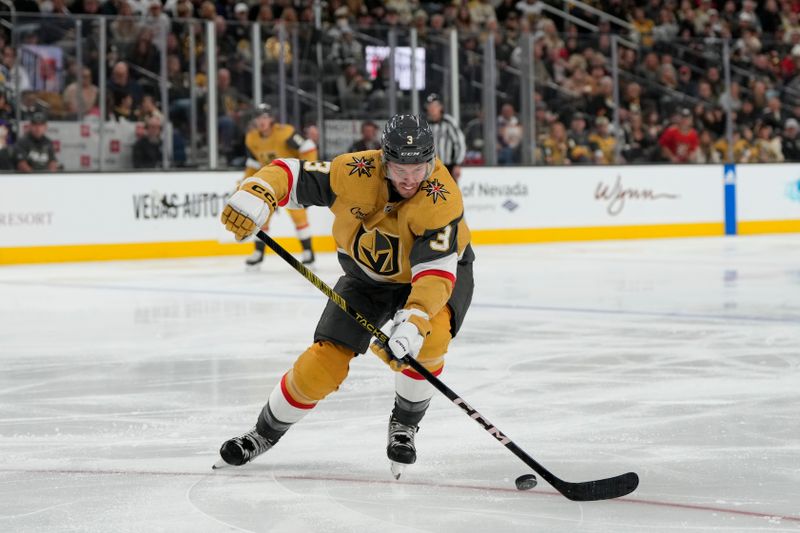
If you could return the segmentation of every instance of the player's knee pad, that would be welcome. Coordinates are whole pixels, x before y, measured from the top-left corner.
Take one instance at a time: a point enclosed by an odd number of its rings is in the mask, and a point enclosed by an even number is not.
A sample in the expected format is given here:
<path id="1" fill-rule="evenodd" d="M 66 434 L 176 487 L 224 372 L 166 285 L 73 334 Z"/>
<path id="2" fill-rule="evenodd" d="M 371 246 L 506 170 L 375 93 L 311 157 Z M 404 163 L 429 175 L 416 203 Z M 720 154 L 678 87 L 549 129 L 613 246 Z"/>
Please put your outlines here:
<path id="1" fill-rule="evenodd" d="M 446 304 L 443 309 L 430 320 L 431 326 L 431 333 L 425 340 L 417 359 L 426 369 L 432 372 L 437 372 L 444 366 L 444 357 L 447 351 L 452 337 L 450 329 L 451 313 L 449 308 Z"/>
<path id="2" fill-rule="evenodd" d="M 314 404 L 324 398 L 333 391 L 337 390 L 348 374 L 350 362 L 355 354 L 350 350 L 329 342 L 324 341 L 315 343 L 298 357 L 291 371 L 287 374 L 286 385 L 287 391 L 297 402 L 305 404 Z"/>

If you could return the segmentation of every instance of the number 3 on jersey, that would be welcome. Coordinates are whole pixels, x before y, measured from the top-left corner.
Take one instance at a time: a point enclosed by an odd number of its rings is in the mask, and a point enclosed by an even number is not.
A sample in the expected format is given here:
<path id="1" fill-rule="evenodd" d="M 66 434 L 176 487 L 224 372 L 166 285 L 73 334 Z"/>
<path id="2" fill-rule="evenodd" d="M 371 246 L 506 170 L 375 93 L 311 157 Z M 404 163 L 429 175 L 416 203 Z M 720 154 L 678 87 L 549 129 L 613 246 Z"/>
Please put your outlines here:
<path id="1" fill-rule="evenodd" d="M 330 169 L 331 163 L 328 161 L 305 161 L 303 165 L 303 169 L 308 172 L 318 172 L 326 174 L 330 174 Z"/>
<path id="2" fill-rule="evenodd" d="M 452 231 L 452 226 L 448 225 L 443 230 L 437 234 L 435 239 L 430 242 L 430 248 L 436 251 L 443 252 L 449 251 L 450 247 L 450 239 Z"/>

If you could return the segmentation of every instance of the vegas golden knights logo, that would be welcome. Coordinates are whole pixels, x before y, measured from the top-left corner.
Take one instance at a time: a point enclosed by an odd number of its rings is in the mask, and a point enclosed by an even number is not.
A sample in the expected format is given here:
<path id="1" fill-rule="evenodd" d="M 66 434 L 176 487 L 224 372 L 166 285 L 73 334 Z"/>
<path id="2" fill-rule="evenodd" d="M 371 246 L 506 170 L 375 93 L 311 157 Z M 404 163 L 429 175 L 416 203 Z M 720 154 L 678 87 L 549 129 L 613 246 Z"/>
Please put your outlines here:
<path id="1" fill-rule="evenodd" d="M 353 257 L 360 263 L 372 271 L 382 276 L 391 276 L 399 273 L 399 237 L 385 234 L 377 230 L 367 231 L 362 224 L 354 240 Z"/>

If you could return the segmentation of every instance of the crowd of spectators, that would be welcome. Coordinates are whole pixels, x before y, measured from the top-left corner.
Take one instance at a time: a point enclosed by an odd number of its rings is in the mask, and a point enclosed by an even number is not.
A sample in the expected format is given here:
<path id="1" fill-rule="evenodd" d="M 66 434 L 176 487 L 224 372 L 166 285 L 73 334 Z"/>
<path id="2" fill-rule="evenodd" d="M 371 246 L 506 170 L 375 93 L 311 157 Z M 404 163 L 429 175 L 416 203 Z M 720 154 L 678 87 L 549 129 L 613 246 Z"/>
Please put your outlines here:
<path id="1" fill-rule="evenodd" d="M 226 161 L 237 162 L 249 110 L 252 106 L 252 23 L 262 23 L 265 99 L 276 94 L 275 64 L 299 62 L 302 89 L 322 83 L 326 97 L 339 111 L 325 111 L 332 117 L 382 121 L 386 117 L 390 80 L 387 61 L 367 65 L 366 45 L 385 42 L 388 28 L 398 29 L 399 46 L 408 45 L 408 27 L 416 28 L 420 45 L 426 50 L 426 92 L 445 93 L 449 29 L 458 30 L 461 120 L 468 144 L 467 165 L 483 163 L 483 42 L 492 37 L 498 68 L 497 161 L 504 165 L 521 164 L 526 149 L 536 163 L 553 165 L 667 162 L 771 162 L 800 160 L 800 0 L 584 0 L 615 18 L 608 19 L 574 8 L 569 13 L 598 27 L 591 32 L 543 10 L 539 0 L 466 0 L 423 2 L 416 0 L 331 0 L 322 3 L 323 32 L 314 31 L 313 0 L 23 0 L 15 2 L 19 25 L 18 44 L 59 45 L 66 53 L 58 84 L 41 91 L 26 69 L 20 67 L 9 35 L 0 31 L 0 143 L 11 145 L 18 136 L 13 119 L 18 105 L 24 120 L 44 111 L 53 120 L 99 115 L 99 69 L 106 69 L 107 120 L 141 122 L 139 147 L 154 163 L 162 160 L 151 132 L 169 122 L 180 154 L 192 126 L 202 135 L 206 121 L 190 126 L 191 88 L 194 84 L 200 117 L 206 112 L 203 26 L 186 22 L 188 18 L 212 22 L 217 36 L 219 139 Z M 535 125 L 535 146 L 523 145 L 520 76 L 525 31 L 533 34 Z M 75 62 L 75 15 L 109 15 L 106 65 L 98 65 L 98 24 L 88 23 L 82 28 L 83 64 Z M 615 105 L 611 66 L 612 36 L 619 37 L 619 109 Z M 278 27 L 298 28 L 299 46 L 280 46 Z M 159 85 L 162 55 L 166 58 L 169 106 L 163 110 Z M 731 85 L 728 95 L 722 66 L 723 40 L 730 44 Z M 318 71 L 315 42 L 323 41 L 323 71 Z M 410 91 L 398 90 L 401 109 L 409 108 Z M 197 59 L 195 80 L 188 77 L 191 55 Z M 312 110 L 315 102 L 303 101 L 304 110 Z M 564 1 L 551 4 L 564 10 Z"/>

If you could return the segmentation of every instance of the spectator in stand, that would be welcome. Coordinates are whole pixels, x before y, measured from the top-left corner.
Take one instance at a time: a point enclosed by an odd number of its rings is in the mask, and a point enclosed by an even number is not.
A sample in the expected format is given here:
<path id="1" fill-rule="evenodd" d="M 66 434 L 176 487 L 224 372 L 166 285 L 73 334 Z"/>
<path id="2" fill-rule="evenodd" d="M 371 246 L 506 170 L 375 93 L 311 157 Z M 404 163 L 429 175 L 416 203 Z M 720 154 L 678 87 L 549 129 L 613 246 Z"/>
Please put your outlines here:
<path id="1" fill-rule="evenodd" d="M 0 121 L 8 122 L 15 120 L 15 113 L 14 108 L 9 100 L 10 91 L 0 86 Z M 13 142 L 13 135 L 9 140 L 9 142 Z"/>
<path id="2" fill-rule="evenodd" d="M 671 125 L 663 132 L 658 141 L 661 148 L 661 154 L 666 161 L 674 163 L 687 163 L 693 161 L 694 157 L 694 153 L 697 149 L 699 144 L 699 139 L 697 131 L 693 126 L 693 118 L 691 110 L 687 108 L 682 108 L 679 113 L 679 117 L 676 124 Z"/>
<path id="3" fill-rule="evenodd" d="M 303 129 L 303 133 L 306 139 L 311 141 L 319 148 L 321 145 L 320 135 L 320 131 L 317 125 L 313 122 L 306 125 Z"/>
<path id="4" fill-rule="evenodd" d="M 520 160 L 520 145 L 522 141 L 522 128 L 516 113 L 514 106 L 507 102 L 502 105 L 500 114 L 497 118 L 498 148 L 498 164 L 502 166 L 518 164 Z"/>
<path id="5" fill-rule="evenodd" d="M 146 11 L 141 20 L 141 25 L 151 28 L 152 32 L 152 36 L 150 42 L 156 46 L 159 51 L 163 52 L 163 42 L 170 30 L 171 26 L 171 20 L 168 14 L 163 12 L 163 7 L 162 0 L 147 0 L 147 6 Z"/>
<path id="6" fill-rule="evenodd" d="M 477 115 L 465 125 L 464 131 L 467 144 L 467 152 L 464 164 L 477 165 L 482 165 L 484 162 L 483 150 L 485 146 L 483 132 L 483 111 L 479 109 Z"/>
<path id="7" fill-rule="evenodd" d="M 677 90 L 682 93 L 691 96 L 697 96 L 698 89 L 697 84 L 693 79 L 691 68 L 687 65 L 682 65 L 678 70 L 678 81 Z"/>
<path id="8" fill-rule="evenodd" d="M 587 108 L 588 113 L 593 116 L 603 116 L 610 117 L 613 113 L 614 105 L 613 82 L 612 78 L 608 76 L 603 76 L 598 83 L 596 93 L 591 98 L 588 103 Z"/>
<path id="9" fill-rule="evenodd" d="M 118 92 L 130 95 L 133 100 L 133 105 L 139 105 L 142 95 L 142 88 L 136 81 L 131 78 L 128 64 L 122 60 L 114 64 L 108 84 L 108 93 L 111 94 Z"/>
<path id="10" fill-rule="evenodd" d="M 791 162 L 800 162 L 800 137 L 797 132 L 800 132 L 800 123 L 794 118 L 790 118 L 786 120 L 783 129 L 781 139 L 782 152 L 786 161 Z"/>
<path id="11" fill-rule="evenodd" d="M 610 123 L 608 118 L 604 116 L 600 116 L 595 119 L 595 126 L 594 130 L 588 137 L 590 145 L 593 150 L 593 159 L 596 164 L 616 164 L 616 137 L 610 133 Z"/>
<path id="12" fill-rule="evenodd" d="M 699 144 L 698 149 L 695 153 L 695 163 L 703 164 L 720 163 L 722 162 L 719 152 L 714 147 L 714 138 L 709 130 L 702 130 L 699 135 Z"/>
<path id="13" fill-rule="evenodd" d="M 0 119 L 0 171 L 11 171 L 15 170 L 15 165 L 13 148 L 10 143 L 13 141 L 12 134 L 12 129 L 10 124 L 4 120 Z"/>
<path id="14" fill-rule="evenodd" d="M 767 107 L 769 97 L 768 95 L 769 87 L 765 80 L 753 78 L 750 83 L 751 87 L 751 93 L 750 98 L 753 102 L 756 109 L 760 112 Z"/>
<path id="15" fill-rule="evenodd" d="M 742 107 L 736 114 L 736 125 L 741 126 L 754 123 L 759 116 L 759 114 L 756 110 L 753 101 L 749 99 L 744 99 L 742 102 Z"/>
<path id="16" fill-rule="evenodd" d="M 628 115 L 628 122 L 623 126 L 624 134 L 624 144 L 622 148 L 621 154 L 624 160 L 629 163 L 645 163 L 654 161 L 654 154 L 658 147 L 657 140 L 657 136 L 653 135 L 649 129 L 645 126 L 641 111 L 631 111 Z"/>
<path id="17" fill-rule="evenodd" d="M 47 129 L 47 122 L 44 113 L 38 112 L 32 116 L 28 131 L 16 144 L 14 148 L 14 154 L 17 171 L 27 173 L 45 171 L 56 172 L 59 168 L 59 164 L 56 158 L 54 144 L 45 134 Z"/>
<path id="18" fill-rule="evenodd" d="M 363 45 L 354 38 L 352 29 L 347 25 L 339 30 L 340 35 L 334 41 L 331 47 L 328 59 L 333 62 L 340 68 L 344 68 L 347 64 L 352 63 L 358 66 L 364 65 L 365 57 L 364 59 Z"/>
<path id="19" fill-rule="evenodd" d="M 255 22 L 262 24 L 271 24 L 274 22 L 275 18 L 274 12 L 272 6 L 267 2 L 256 6 L 256 15 Z"/>
<path id="20" fill-rule="evenodd" d="M 541 143 L 541 157 L 538 159 L 548 165 L 569 165 L 571 162 L 568 156 L 569 152 L 569 147 L 566 132 L 566 128 L 562 122 L 558 121 L 552 124 L 549 134 L 545 137 Z"/>
<path id="21" fill-rule="evenodd" d="M 228 39 L 234 43 L 238 54 L 242 55 L 246 60 L 250 61 L 252 52 L 251 35 L 251 23 L 249 19 L 249 6 L 244 2 L 237 2 L 233 10 L 233 22 L 229 24 L 226 31 Z"/>
<path id="22" fill-rule="evenodd" d="M 468 6 L 464 4 L 457 8 L 458 10 L 455 25 L 459 34 L 473 34 L 479 32 L 479 27 L 472 18 Z"/>
<path id="23" fill-rule="evenodd" d="M 153 42 L 155 34 L 154 29 L 148 26 L 142 26 L 139 31 L 136 41 L 128 52 L 127 57 L 128 62 L 152 73 L 156 73 L 160 72 L 160 52 Z"/>
<path id="24" fill-rule="evenodd" d="M 594 81 L 587 73 L 582 56 L 577 56 L 573 55 L 570 59 L 570 67 L 571 75 L 562 83 L 562 88 L 571 93 L 574 97 L 585 101 L 590 98 L 594 90 Z M 579 59 L 578 61 L 573 61 L 573 57 Z"/>
<path id="25" fill-rule="evenodd" d="M 781 138 L 773 135 L 773 129 L 771 125 L 765 123 L 760 125 L 757 136 L 754 143 L 757 153 L 757 162 L 767 163 L 784 162 L 784 157 L 782 150 Z"/>
<path id="26" fill-rule="evenodd" d="M 84 66 L 81 71 L 82 76 L 80 94 L 83 102 L 79 102 L 78 80 L 71 83 L 66 87 L 62 96 L 66 112 L 70 114 L 77 114 L 80 107 L 84 115 L 99 115 L 98 100 L 98 87 L 92 83 L 92 72 L 88 67 Z"/>
<path id="27" fill-rule="evenodd" d="M 652 47 L 654 43 L 654 40 L 652 35 L 655 24 L 653 20 L 647 17 L 645 10 L 641 7 L 636 7 L 634 10 L 634 14 L 632 22 L 633 30 L 635 32 L 632 38 L 640 43 L 645 49 Z"/>
<path id="28" fill-rule="evenodd" d="M 138 111 L 138 116 L 141 121 L 146 123 L 146 120 L 151 117 L 157 117 L 162 124 L 163 122 L 163 114 L 158 108 L 155 98 L 152 94 L 144 94 L 140 107 Z"/>
<path id="29" fill-rule="evenodd" d="M 380 149 L 379 127 L 376 123 L 370 120 L 368 120 L 361 123 L 361 138 L 357 141 L 354 142 L 348 150 L 348 152 L 356 152 Z"/>
<path id="30" fill-rule="evenodd" d="M 767 107 L 763 111 L 760 118 L 760 122 L 768 125 L 775 130 L 779 131 L 787 118 L 788 118 L 782 109 L 780 99 L 776 93 L 769 92 L 767 103 Z"/>
<path id="31" fill-rule="evenodd" d="M 30 90 L 32 86 L 27 70 L 16 64 L 16 53 L 14 48 L 9 45 L 3 46 L 2 63 L 0 67 L 0 77 L 4 83 L 7 90 L 12 91 L 16 91 L 16 86 L 18 82 L 20 92 Z M 18 76 L 20 81 L 15 80 Z"/>
<path id="32" fill-rule="evenodd" d="M 720 138 L 715 142 L 714 147 L 719 154 L 722 162 L 746 163 L 751 162 L 753 155 L 753 148 L 747 139 L 743 138 L 742 133 L 743 128 L 735 128 L 732 135 L 733 139 L 733 161 L 731 161 L 728 155 L 728 144 L 725 137 Z"/>
<path id="33" fill-rule="evenodd" d="M 737 112 L 742 108 L 741 90 L 741 86 L 737 81 L 732 81 L 730 88 L 730 97 L 725 91 L 721 94 L 718 100 L 719 105 L 723 110 L 728 106 L 728 102 L 730 102 L 730 107 L 732 111 Z"/>
<path id="34" fill-rule="evenodd" d="M 364 105 L 370 92 L 372 91 L 373 85 L 362 73 L 357 65 L 351 60 L 347 62 L 345 67 L 341 74 L 337 77 L 336 82 L 337 90 L 342 111 L 346 115 L 352 116 L 357 114 L 364 109 Z M 389 62 L 384 62 L 387 66 Z"/>
<path id="35" fill-rule="evenodd" d="M 247 98 L 231 85 L 231 78 L 230 71 L 225 68 L 220 68 L 217 74 L 217 100 L 219 148 L 229 162 L 238 155 L 234 144 L 236 139 L 244 136 L 242 129 L 245 125 L 240 123 L 243 108 L 248 105 Z"/>
<path id="36" fill-rule="evenodd" d="M 725 134 L 726 128 L 726 118 L 724 110 L 720 107 L 709 104 L 697 103 L 694 108 L 693 113 L 697 120 L 698 128 L 703 129 L 708 129 L 716 137 Z"/>
<path id="37" fill-rule="evenodd" d="M 677 71 L 672 63 L 665 63 L 660 66 L 659 73 L 659 86 L 663 89 L 675 91 L 677 90 L 678 81 L 677 76 Z M 672 103 L 674 98 L 671 93 L 665 91 L 658 96 L 659 108 L 662 109 L 668 108 Z"/>
<path id="38" fill-rule="evenodd" d="M 197 18 L 194 5 L 191 0 L 177 0 L 174 4 L 168 5 L 167 8 L 171 7 L 172 17 L 177 19 L 188 18 Z"/>
<path id="39" fill-rule="evenodd" d="M 145 120 L 145 134 L 137 140 L 133 147 L 133 164 L 134 168 L 161 168 L 163 164 L 161 120 L 156 116 L 151 116 Z"/>
<path id="40" fill-rule="evenodd" d="M 112 94 L 112 100 L 113 104 L 111 110 L 112 119 L 118 122 L 132 122 L 136 121 L 133 98 L 130 94 L 120 91 L 114 91 Z"/>
<path id="41" fill-rule="evenodd" d="M 740 25 L 741 26 L 747 25 L 752 28 L 756 33 L 761 34 L 763 33 L 763 28 L 759 17 L 756 12 L 757 2 L 754 0 L 743 0 L 742 5 L 742 9 L 738 16 Z"/>
<path id="42" fill-rule="evenodd" d="M 74 27 L 73 17 L 66 5 L 66 0 L 49 0 L 50 10 L 47 12 L 48 16 L 37 20 L 39 21 L 38 37 L 41 44 L 53 45 L 66 44 L 74 41 Z"/>
<path id="43" fill-rule="evenodd" d="M 200 2 L 199 8 L 197 8 L 198 17 L 204 20 L 213 22 L 217 14 L 216 7 L 215 3 L 210 0 L 204 0 Z M 199 1 L 193 0 L 193 3 L 196 5 Z"/>
<path id="44" fill-rule="evenodd" d="M 642 97 L 642 87 L 636 82 L 630 82 L 625 86 L 621 104 L 621 107 L 629 111 L 638 111 L 645 113 L 655 108 L 655 104 L 651 101 Z"/>
<path id="45" fill-rule="evenodd" d="M 658 83 L 660 62 L 658 54 L 655 52 L 647 52 L 645 55 L 643 60 L 640 65 L 636 67 L 636 74 L 643 78 L 648 82 L 647 85 Z"/>
<path id="46" fill-rule="evenodd" d="M 231 84 L 241 95 L 246 95 L 251 91 L 253 84 L 253 74 L 251 66 L 243 55 L 237 53 L 229 57 L 226 65 L 229 71 L 231 79 Z"/>
<path id="47" fill-rule="evenodd" d="M 588 138 L 588 133 L 586 130 L 587 122 L 585 114 L 581 112 L 576 112 L 571 116 L 570 128 L 568 132 L 568 144 L 569 150 L 568 157 L 572 163 L 586 164 L 592 161 L 592 151 Z"/>
<path id="48" fill-rule="evenodd" d="M 663 8 L 659 14 L 659 24 L 654 27 L 652 33 L 654 42 L 656 47 L 662 46 L 666 47 L 678 36 L 679 28 L 674 14 L 672 10 L 668 8 Z"/>
<path id="49" fill-rule="evenodd" d="M 138 21 L 129 2 L 125 0 L 121 0 L 119 4 L 119 14 L 110 23 L 111 40 L 118 48 L 125 57 L 136 41 L 139 31 Z"/>
<path id="50" fill-rule="evenodd" d="M 474 0 L 468 3 L 468 7 L 472 20 L 480 27 L 484 27 L 490 21 L 497 20 L 495 9 L 491 0 Z"/>

